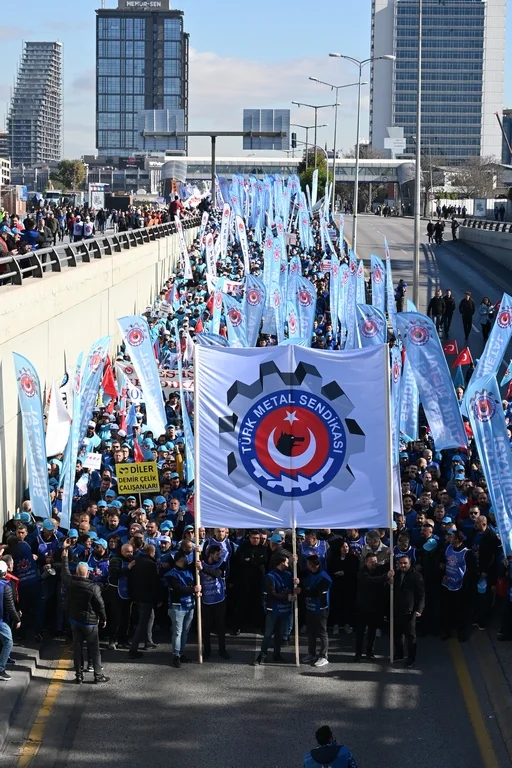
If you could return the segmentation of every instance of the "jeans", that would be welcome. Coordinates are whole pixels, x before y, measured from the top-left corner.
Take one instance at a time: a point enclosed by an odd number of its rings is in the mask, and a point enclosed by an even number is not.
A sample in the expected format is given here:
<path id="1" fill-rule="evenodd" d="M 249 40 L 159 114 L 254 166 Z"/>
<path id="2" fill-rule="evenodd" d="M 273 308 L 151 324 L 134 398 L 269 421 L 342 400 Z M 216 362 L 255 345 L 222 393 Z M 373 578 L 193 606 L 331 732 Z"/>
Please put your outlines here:
<path id="1" fill-rule="evenodd" d="M 145 642 L 152 643 L 152 631 L 154 620 L 154 616 L 153 603 L 145 603 L 139 602 L 135 604 L 138 606 L 139 616 L 138 622 L 131 644 L 131 651 L 137 651 L 139 644 L 144 640 Z"/>
<path id="2" fill-rule="evenodd" d="M 82 676 L 83 660 L 83 642 L 85 641 L 87 645 L 89 661 L 93 663 L 95 677 L 99 677 L 102 673 L 101 666 L 101 660 L 99 642 L 98 626 L 79 626 L 72 623 L 73 643 L 73 650 L 75 673 L 77 677 Z"/>
<path id="3" fill-rule="evenodd" d="M 0 640 L 1 644 L 0 659 L 0 672 L 4 671 L 13 646 L 13 642 L 11 629 L 8 624 L 0 620 Z"/>
<path id="4" fill-rule="evenodd" d="M 394 638 L 394 645 L 395 655 L 397 659 L 403 658 L 404 654 L 404 638 L 407 643 L 407 657 L 410 662 L 414 662 L 416 657 L 416 650 L 417 646 L 416 637 L 416 618 L 415 614 L 409 614 L 405 615 L 395 615 Z"/>
<path id="5" fill-rule="evenodd" d="M 175 656 L 182 656 L 187 643 L 188 635 L 194 614 L 194 608 L 184 611 L 173 607 L 169 609 L 169 613 L 172 623 L 172 640 L 173 652 Z"/>
<path id="6" fill-rule="evenodd" d="M 438 332 L 441 330 L 443 323 L 443 316 L 441 315 L 436 315 L 432 317 L 432 319 L 435 323 L 436 329 Z"/>
<path id="7" fill-rule="evenodd" d="M 265 623 L 265 630 L 260 652 L 262 656 L 266 656 L 273 636 L 274 636 L 274 642 L 273 646 L 274 656 L 279 656 L 280 654 L 282 641 L 288 626 L 289 618 L 289 614 L 275 614 L 267 611 Z"/>

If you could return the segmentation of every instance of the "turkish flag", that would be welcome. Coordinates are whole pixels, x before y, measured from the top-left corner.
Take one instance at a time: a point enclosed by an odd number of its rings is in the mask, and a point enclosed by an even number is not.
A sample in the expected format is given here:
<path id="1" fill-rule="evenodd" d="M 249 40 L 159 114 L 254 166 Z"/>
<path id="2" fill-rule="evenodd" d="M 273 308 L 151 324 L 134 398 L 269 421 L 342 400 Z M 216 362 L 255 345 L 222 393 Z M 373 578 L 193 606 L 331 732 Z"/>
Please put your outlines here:
<path id="1" fill-rule="evenodd" d="M 119 414 L 119 428 L 127 433 L 127 427 L 126 412 L 124 411 L 120 411 Z"/>
<path id="2" fill-rule="evenodd" d="M 196 324 L 194 329 L 195 333 L 199 333 L 203 332 L 203 323 L 201 318 L 200 317 Z"/>
<path id="3" fill-rule="evenodd" d="M 207 301 L 206 306 L 207 308 L 211 315 L 213 312 L 214 296 L 213 292 Z"/>
<path id="4" fill-rule="evenodd" d="M 458 354 L 458 349 L 457 342 L 455 341 L 448 341 L 443 344 L 443 350 L 447 355 L 454 354 Z"/>
<path id="5" fill-rule="evenodd" d="M 144 456 L 141 448 L 139 444 L 137 439 L 134 439 L 133 448 L 135 462 L 140 462 L 144 461 Z"/>
<path id="6" fill-rule="evenodd" d="M 109 358 L 107 358 L 107 364 L 106 364 L 102 380 L 101 385 L 105 394 L 106 394 L 113 398 L 118 398 L 118 393 L 114 376 L 111 364 Z"/>
<path id="7" fill-rule="evenodd" d="M 466 347 L 460 352 L 455 360 L 452 364 L 452 369 L 460 365 L 466 365 L 473 362 L 473 361 L 469 347 Z"/>
<path id="8" fill-rule="evenodd" d="M 469 422 L 464 422 L 464 425 L 465 431 L 468 437 L 473 437 L 473 432 Z"/>

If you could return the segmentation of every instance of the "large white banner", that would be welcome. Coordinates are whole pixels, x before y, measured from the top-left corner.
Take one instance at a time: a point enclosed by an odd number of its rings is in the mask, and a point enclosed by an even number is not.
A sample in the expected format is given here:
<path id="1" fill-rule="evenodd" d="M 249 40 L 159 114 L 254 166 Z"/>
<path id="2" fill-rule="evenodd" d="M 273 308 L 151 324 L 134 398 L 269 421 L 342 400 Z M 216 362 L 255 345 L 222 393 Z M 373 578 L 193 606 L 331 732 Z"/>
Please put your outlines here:
<path id="1" fill-rule="evenodd" d="M 389 402 L 389 354 L 387 345 L 336 353 L 290 345 L 251 349 L 211 348 L 195 346 L 195 361 L 197 380 L 195 424 L 199 443 L 196 455 L 196 481 L 199 487 L 201 525 L 249 528 L 287 526 L 345 528 L 350 527 L 371 528 L 388 526 L 392 486 Z"/>

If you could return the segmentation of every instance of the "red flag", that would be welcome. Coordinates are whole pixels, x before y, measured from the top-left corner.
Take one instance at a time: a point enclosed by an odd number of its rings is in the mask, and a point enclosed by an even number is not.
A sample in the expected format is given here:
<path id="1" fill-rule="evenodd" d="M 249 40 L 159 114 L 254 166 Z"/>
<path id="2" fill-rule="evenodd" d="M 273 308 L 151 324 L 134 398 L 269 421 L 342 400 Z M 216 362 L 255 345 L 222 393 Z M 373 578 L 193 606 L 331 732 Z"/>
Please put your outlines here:
<path id="1" fill-rule="evenodd" d="M 114 407 L 115 403 L 114 399 L 111 399 L 106 408 L 106 413 L 111 414 L 114 412 Z"/>
<path id="2" fill-rule="evenodd" d="M 454 339 L 454 341 L 449 341 L 444 343 L 442 347 L 444 352 L 448 355 L 453 354 L 458 354 L 458 348 L 457 343 Z"/>
<path id="3" fill-rule="evenodd" d="M 137 439 L 135 439 L 134 442 L 133 446 L 134 458 L 135 462 L 140 462 L 144 461 L 144 456 L 141 448 L 139 444 Z"/>
<path id="4" fill-rule="evenodd" d="M 509 384 L 505 398 L 507 400 L 512 400 L 512 380 Z"/>
<path id="5" fill-rule="evenodd" d="M 124 430 L 125 433 L 127 433 L 127 427 L 126 412 L 124 411 L 120 411 L 119 414 L 119 429 Z"/>
<path id="6" fill-rule="evenodd" d="M 220 326 L 219 335 L 222 336 L 227 339 L 227 329 L 225 325 L 222 325 Z"/>
<path id="7" fill-rule="evenodd" d="M 201 318 L 199 318 L 196 324 L 194 329 L 195 333 L 199 333 L 203 332 L 203 323 Z"/>
<path id="8" fill-rule="evenodd" d="M 213 312 L 214 294 L 215 293 L 212 293 L 207 302 L 206 305 L 207 308 L 210 313 L 210 316 Z"/>
<path id="9" fill-rule="evenodd" d="M 106 394 L 113 398 L 117 398 L 118 396 L 115 379 L 112 368 L 109 358 L 107 358 L 107 364 L 106 364 L 102 380 L 101 385 L 105 394 Z"/>
<path id="10" fill-rule="evenodd" d="M 455 360 L 452 364 L 452 369 L 460 365 L 466 365 L 473 362 L 473 361 L 469 347 L 466 347 L 460 352 Z"/>

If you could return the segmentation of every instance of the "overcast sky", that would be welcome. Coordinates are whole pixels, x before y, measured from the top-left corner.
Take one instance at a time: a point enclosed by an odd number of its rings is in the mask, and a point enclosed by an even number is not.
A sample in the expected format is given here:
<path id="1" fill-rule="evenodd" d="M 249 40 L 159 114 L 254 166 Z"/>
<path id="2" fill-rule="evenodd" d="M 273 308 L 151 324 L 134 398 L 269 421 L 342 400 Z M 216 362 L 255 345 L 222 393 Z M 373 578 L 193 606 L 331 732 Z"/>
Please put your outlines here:
<path id="1" fill-rule="evenodd" d="M 328 58 L 329 51 L 337 51 L 363 59 L 370 54 L 371 0 L 323 0 L 322 4 L 300 0 L 259 0 L 256 4 L 238 0 L 179 0 L 177 5 L 171 0 L 171 7 L 178 7 L 185 12 L 185 28 L 190 34 L 190 97 L 189 130 L 242 130 L 242 112 L 244 108 L 292 108 L 291 100 L 320 104 L 331 104 L 334 99 L 329 89 L 309 81 L 308 77 L 313 76 L 338 84 L 352 83 L 356 76 L 356 68 L 344 61 Z M 72 4 L 67 0 L 45 0 L 44 4 L 30 0 L 17 0 L 0 28 L 2 63 L 0 75 L 0 124 L 5 119 L 24 40 L 60 40 L 64 46 L 64 156 L 73 157 L 95 152 L 95 8 L 100 5 L 99 0 L 82 0 Z M 338 147 L 348 150 L 355 143 L 356 111 L 356 87 L 340 92 L 339 134 Z M 330 127 L 319 130 L 319 143 L 332 147 L 333 109 L 319 111 L 319 123 L 328 123 Z M 243 155 L 240 139 L 219 139 L 218 155 Z M 293 107 L 292 122 L 313 124 L 313 110 Z M 190 155 L 209 154 L 209 140 L 190 139 Z M 361 137 L 368 137 L 368 86 L 364 92 Z M 505 79 L 505 105 L 512 105 L 511 77 Z M 507 36 L 507 65 L 512 51 L 512 35 L 510 31 Z M 117 7 L 117 0 L 107 0 L 107 7 Z M 298 139 L 304 139 L 303 131 L 297 129 Z"/>

